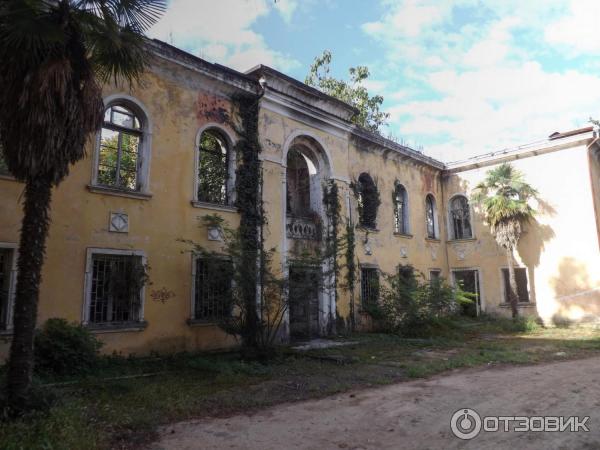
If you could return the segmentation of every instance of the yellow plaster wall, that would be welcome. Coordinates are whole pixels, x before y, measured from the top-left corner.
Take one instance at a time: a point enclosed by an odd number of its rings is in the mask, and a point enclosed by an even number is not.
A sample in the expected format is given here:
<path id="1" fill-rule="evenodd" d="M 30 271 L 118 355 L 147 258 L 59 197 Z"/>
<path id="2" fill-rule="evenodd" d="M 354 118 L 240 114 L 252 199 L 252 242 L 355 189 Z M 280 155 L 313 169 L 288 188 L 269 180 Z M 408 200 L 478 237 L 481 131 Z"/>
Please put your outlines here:
<path id="1" fill-rule="evenodd" d="M 528 268 L 530 298 L 535 304 L 535 308 L 522 309 L 524 314 L 537 314 L 547 323 L 591 319 L 600 313 L 600 257 L 593 196 L 590 184 L 590 167 L 587 147 L 580 146 L 551 153 L 516 160 L 511 163 L 524 173 L 526 180 L 539 191 L 541 200 L 536 209 L 540 212 L 535 221 L 526 226 L 515 256 L 516 261 L 520 266 Z M 503 301 L 500 267 L 507 267 L 506 254 L 499 249 L 476 208 L 473 223 L 475 238 L 471 240 L 448 242 L 449 269 L 468 268 L 478 268 L 481 274 L 482 302 L 488 312 L 509 314 L 509 308 L 500 306 Z M 464 171 L 447 178 L 444 183 L 445 205 L 451 196 L 457 193 L 471 193 L 471 188 L 485 177 L 485 173 L 491 166 L 478 169 Z"/>

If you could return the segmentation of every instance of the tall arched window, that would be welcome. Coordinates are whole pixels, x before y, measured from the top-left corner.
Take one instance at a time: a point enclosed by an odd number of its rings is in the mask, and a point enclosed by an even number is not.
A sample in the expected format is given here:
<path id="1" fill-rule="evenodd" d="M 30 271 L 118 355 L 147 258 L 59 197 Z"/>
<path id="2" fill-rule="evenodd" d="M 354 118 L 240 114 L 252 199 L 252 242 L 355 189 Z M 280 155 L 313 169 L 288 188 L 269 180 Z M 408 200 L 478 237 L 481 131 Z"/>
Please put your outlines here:
<path id="1" fill-rule="evenodd" d="M 363 173 L 358 177 L 357 190 L 358 208 L 360 221 L 360 225 L 369 228 L 376 228 L 377 213 L 380 203 L 380 199 L 376 184 L 368 173 Z"/>
<path id="2" fill-rule="evenodd" d="M 395 232 L 401 234 L 409 234 L 408 219 L 408 203 L 407 192 L 403 185 L 399 183 L 396 183 L 393 197 L 394 203 L 394 218 Z"/>
<path id="3" fill-rule="evenodd" d="M 198 156 L 198 172 L 197 197 L 198 201 L 224 205 L 228 203 L 229 199 L 228 185 L 229 173 L 229 153 L 226 139 L 219 131 L 212 129 L 208 129 L 201 134 Z"/>
<path id="4" fill-rule="evenodd" d="M 287 192 L 287 213 L 294 216 L 306 216 L 310 214 L 311 210 L 310 185 L 310 173 L 307 158 L 296 149 L 292 148 L 288 153 L 287 158 L 286 184 Z"/>
<path id="5" fill-rule="evenodd" d="M 437 213 L 436 208 L 435 198 L 429 193 L 426 197 L 426 219 L 427 237 L 431 239 L 438 239 Z"/>
<path id="6" fill-rule="evenodd" d="M 450 201 L 450 218 L 451 230 L 453 239 L 463 239 L 472 238 L 472 231 L 470 215 L 470 209 L 468 200 L 465 196 L 457 195 Z"/>
<path id="7" fill-rule="evenodd" d="M 134 191 L 140 190 L 141 186 L 140 170 L 141 166 L 141 147 L 144 134 L 142 118 L 131 109 L 128 105 L 120 103 L 111 104 L 105 111 L 103 127 L 101 131 L 96 180 L 96 184 L 119 189 Z"/>

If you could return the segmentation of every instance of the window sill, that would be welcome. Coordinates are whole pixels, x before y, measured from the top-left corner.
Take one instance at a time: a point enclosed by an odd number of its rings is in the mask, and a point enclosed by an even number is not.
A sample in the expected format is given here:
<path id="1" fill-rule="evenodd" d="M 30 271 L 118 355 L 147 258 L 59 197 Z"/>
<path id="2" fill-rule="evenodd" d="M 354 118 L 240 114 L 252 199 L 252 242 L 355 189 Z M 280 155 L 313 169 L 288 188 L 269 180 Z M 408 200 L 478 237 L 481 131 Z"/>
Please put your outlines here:
<path id="1" fill-rule="evenodd" d="M 134 191 L 130 191 L 113 188 L 105 186 L 93 185 L 88 185 L 87 187 L 90 192 L 95 193 L 102 194 L 111 195 L 142 200 L 149 200 L 153 197 L 151 193 L 147 193 Z"/>
<path id="2" fill-rule="evenodd" d="M 213 321 L 201 319 L 189 319 L 186 321 L 188 326 L 193 327 L 213 327 L 218 326 L 218 323 Z"/>
<path id="3" fill-rule="evenodd" d="M 439 243 L 442 241 L 438 238 L 433 238 L 427 237 L 426 236 L 425 241 L 435 243 Z"/>
<path id="4" fill-rule="evenodd" d="M 517 308 L 531 308 L 536 306 L 536 303 L 532 302 L 518 302 L 517 306 L 519 307 Z M 510 308 L 512 304 L 508 303 L 501 303 L 500 305 L 499 303 L 499 307 L 504 308 Z"/>
<path id="5" fill-rule="evenodd" d="M 192 200 L 191 203 L 193 207 L 198 208 L 210 209 L 213 210 L 231 212 L 238 212 L 238 210 L 235 206 L 217 204 Z"/>
<path id="6" fill-rule="evenodd" d="M 363 225 L 357 224 L 356 227 L 357 230 L 361 230 L 366 232 L 375 233 L 379 233 L 380 230 L 376 228 L 368 227 Z"/>
<path id="7" fill-rule="evenodd" d="M 0 339 L 12 339 L 13 334 L 13 330 L 11 329 L 1 329 L 0 332 Z"/>
<path id="8" fill-rule="evenodd" d="M 142 331 L 147 328 L 148 324 L 145 320 L 140 322 L 131 322 L 108 324 L 86 324 L 85 327 L 91 332 L 95 334 L 111 333 L 130 332 L 137 332 Z"/>
<path id="9" fill-rule="evenodd" d="M 473 238 L 452 239 L 450 239 L 446 242 L 448 243 L 452 243 L 469 242 L 473 242 L 477 240 L 475 237 L 471 237 Z"/>
<path id="10" fill-rule="evenodd" d="M 394 232 L 393 235 L 397 237 L 409 239 L 412 239 L 413 237 L 413 235 L 412 234 L 402 233 Z"/>

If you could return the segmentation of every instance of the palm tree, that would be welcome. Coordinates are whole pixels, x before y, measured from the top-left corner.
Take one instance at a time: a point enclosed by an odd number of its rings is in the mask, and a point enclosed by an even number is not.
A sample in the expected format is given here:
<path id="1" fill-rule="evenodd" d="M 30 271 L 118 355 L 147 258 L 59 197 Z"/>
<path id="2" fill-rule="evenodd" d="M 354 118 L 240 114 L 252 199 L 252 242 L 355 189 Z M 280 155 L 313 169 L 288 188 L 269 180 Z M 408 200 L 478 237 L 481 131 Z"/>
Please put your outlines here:
<path id="1" fill-rule="evenodd" d="M 513 319 L 518 316 L 518 308 L 517 285 L 514 266 L 514 251 L 522 234 L 522 226 L 534 217 L 535 211 L 529 204 L 529 200 L 537 198 L 538 192 L 524 180 L 523 174 L 507 162 L 485 173 L 485 179 L 474 188 L 472 198 L 482 209 L 485 220 L 488 224 L 499 246 L 505 249 L 507 258 L 509 277 L 509 296 Z"/>
<path id="2" fill-rule="evenodd" d="M 70 166 L 83 158 L 85 141 L 102 126 L 103 115 L 102 84 L 109 81 L 133 83 L 139 81 L 147 62 L 145 31 L 156 22 L 166 7 L 165 0 L 12 0 L 0 2 L 0 141 L 7 167 L 15 178 L 25 183 L 22 225 L 20 235 L 17 285 L 14 312 L 14 327 L 6 380 L 8 406 L 14 414 L 26 409 L 33 368 L 33 343 L 42 268 L 50 219 L 49 213 L 52 190 L 67 176 Z"/>

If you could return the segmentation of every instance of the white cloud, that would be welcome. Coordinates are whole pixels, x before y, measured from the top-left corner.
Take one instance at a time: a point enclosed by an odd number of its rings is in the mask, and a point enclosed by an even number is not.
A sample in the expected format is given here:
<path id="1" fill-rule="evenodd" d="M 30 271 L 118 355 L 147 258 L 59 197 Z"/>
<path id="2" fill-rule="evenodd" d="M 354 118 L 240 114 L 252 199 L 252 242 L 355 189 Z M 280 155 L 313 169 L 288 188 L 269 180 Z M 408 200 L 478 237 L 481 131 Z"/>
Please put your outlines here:
<path id="1" fill-rule="evenodd" d="M 276 1 L 274 5 L 275 9 L 279 12 L 283 19 L 287 23 L 291 23 L 293 15 L 297 8 L 298 4 L 296 0 L 273 0 Z"/>
<path id="2" fill-rule="evenodd" d="M 548 25 L 545 31 L 545 37 L 547 41 L 553 44 L 563 45 L 578 53 L 596 53 L 600 51 L 600 39 L 598 33 L 598 21 L 600 17 L 600 2 L 597 0 L 571 0 L 568 14 Z"/>
<path id="3" fill-rule="evenodd" d="M 597 101 L 592 94 L 600 89 L 600 76 L 580 70 L 549 69 L 535 58 L 539 55 L 552 54 L 553 49 L 545 44 L 544 36 L 573 46 L 589 33 L 583 19 L 586 0 L 572 2 L 570 15 L 562 19 L 556 17 L 564 8 L 565 0 L 526 1 L 508 0 L 489 0 L 483 4 L 468 0 L 457 0 L 433 3 L 427 0 L 382 0 L 387 9 L 379 21 L 364 24 L 362 30 L 386 49 L 385 64 L 377 63 L 380 68 L 387 65 L 387 73 L 378 72 L 378 78 L 396 80 L 387 84 L 385 93 L 387 110 L 391 113 L 391 131 L 408 140 L 425 143 L 425 152 L 442 160 L 449 161 L 542 139 L 554 131 L 585 125 L 588 117 L 597 114 Z M 600 18 L 600 6 L 594 6 L 599 11 L 589 15 Z M 600 38 L 591 39 L 600 50 Z M 404 28 L 395 27 L 402 20 Z M 580 44 L 578 50 L 583 51 L 587 48 Z M 593 44 L 587 43 L 589 52 Z"/>
<path id="4" fill-rule="evenodd" d="M 251 29 L 258 18 L 268 15 L 272 7 L 269 0 L 172 0 L 165 15 L 149 32 L 150 36 L 170 43 L 202 57 L 207 58 L 243 71 L 259 63 L 272 65 L 282 70 L 289 70 L 299 64 L 294 58 L 269 48 L 262 36 Z M 289 4 L 286 14 L 292 14 Z"/>

